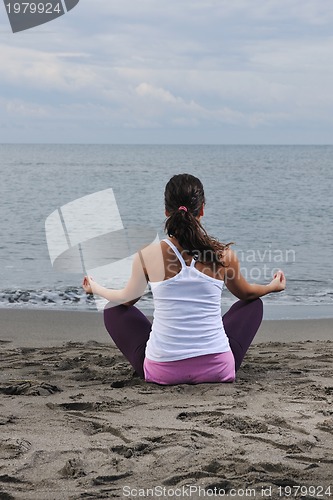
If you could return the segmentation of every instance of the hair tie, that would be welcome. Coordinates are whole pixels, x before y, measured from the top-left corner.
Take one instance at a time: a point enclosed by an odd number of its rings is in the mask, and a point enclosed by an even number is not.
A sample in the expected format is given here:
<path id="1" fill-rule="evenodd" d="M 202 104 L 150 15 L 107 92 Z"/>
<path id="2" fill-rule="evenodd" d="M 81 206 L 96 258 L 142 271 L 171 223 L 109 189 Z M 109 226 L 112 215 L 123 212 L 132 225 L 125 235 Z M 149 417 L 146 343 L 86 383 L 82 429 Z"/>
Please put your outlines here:
<path id="1" fill-rule="evenodd" d="M 183 206 L 181 206 L 177 209 L 180 211 L 184 211 L 187 212 L 188 211 L 187 207 Z"/>

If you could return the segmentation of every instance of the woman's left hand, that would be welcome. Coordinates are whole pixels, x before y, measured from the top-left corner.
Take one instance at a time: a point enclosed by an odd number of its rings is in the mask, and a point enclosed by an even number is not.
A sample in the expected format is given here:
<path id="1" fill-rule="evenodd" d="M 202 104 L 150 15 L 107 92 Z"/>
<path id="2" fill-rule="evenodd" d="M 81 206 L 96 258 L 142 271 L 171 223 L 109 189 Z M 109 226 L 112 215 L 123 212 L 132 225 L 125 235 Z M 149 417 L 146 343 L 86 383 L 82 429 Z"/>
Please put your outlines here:
<path id="1" fill-rule="evenodd" d="M 85 276 L 82 284 L 83 288 L 87 294 L 93 294 L 92 286 L 91 282 L 94 281 L 92 277 L 90 276 Z"/>
<path id="2" fill-rule="evenodd" d="M 286 287 L 286 278 L 283 272 L 283 271 L 280 270 L 274 274 L 273 279 L 270 284 L 273 292 L 278 292 L 283 291 Z"/>

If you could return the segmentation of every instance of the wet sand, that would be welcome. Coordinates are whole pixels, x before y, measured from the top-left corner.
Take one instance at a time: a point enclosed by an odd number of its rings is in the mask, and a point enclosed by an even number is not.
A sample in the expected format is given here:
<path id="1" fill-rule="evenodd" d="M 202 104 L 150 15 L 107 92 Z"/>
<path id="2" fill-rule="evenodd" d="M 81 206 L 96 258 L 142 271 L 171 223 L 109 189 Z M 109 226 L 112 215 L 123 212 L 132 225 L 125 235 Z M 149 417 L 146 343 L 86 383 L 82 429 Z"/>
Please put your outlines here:
<path id="1" fill-rule="evenodd" d="M 92 340 L 99 342 L 110 342 L 109 337 L 104 327 L 102 312 L 87 312 L 17 309 L 0 309 L 0 340 L 10 341 L 12 345 L 28 347 L 43 347 L 61 345 L 65 342 L 73 341 L 86 342 Z M 303 340 L 333 340 L 333 318 L 328 319 L 322 318 L 321 319 L 277 320 L 264 320 L 255 339 L 255 343 L 266 341 L 281 341 L 285 342 Z"/>
<path id="2" fill-rule="evenodd" d="M 233 384 L 213 384 L 162 386 L 146 383 L 138 378 L 120 353 L 112 344 L 104 330 L 101 314 L 1 310 L 0 315 L 0 344 L 1 364 L 0 401 L 0 499 L 41 500 L 124 498 L 205 498 L 215 492 L 215 498 L 225 497 L 242 498 L 248 488 L 248 498 L 290 498 L 298 486 L 303 486 L 303 498 L 329 498 L 333 496 L 332 466 L 333 430 L 333 341 L 333 320 L 263 321 L 255 344 L 251 347 Z"/>

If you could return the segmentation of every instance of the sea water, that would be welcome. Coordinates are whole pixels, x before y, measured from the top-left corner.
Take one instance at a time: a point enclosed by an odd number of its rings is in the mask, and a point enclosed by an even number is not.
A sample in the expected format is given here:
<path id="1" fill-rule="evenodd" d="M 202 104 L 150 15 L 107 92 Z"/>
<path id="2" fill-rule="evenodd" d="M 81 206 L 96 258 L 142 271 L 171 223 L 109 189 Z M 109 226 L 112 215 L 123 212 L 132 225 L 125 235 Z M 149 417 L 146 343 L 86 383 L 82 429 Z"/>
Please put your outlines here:
<path id="1" fill-rule="evenodd" d="M 95 310 L 96 302 L 84 293 L 81 286 L 83 273 L 60 273 L 53 269 L 48 251 L 45 230 L 45 221 L 50 214 L 66 203 L 112 187 L 124 227 L 139 226 L 153 228 L 163 239 L 164 211 L 164 186 L 171 176 L 178 173 L 190 173 L 202 179 L 206 197 L 205 215 L 202 222 L 209 233 L 224 242 L 235 241 L 233 248 L 240 260 L 243 274 L 250 282 L 267 283 L 276 269 L 283 269 L 287 278 L 287 288 L 284 292 L 263 297 L 267 309 L 271 311 L 271 317 L 286 317 L 286 310 L 293 317 L 333 317 L 333 270 L 332 259 L 333 237 L 332 225 L 333 146 L 292 146 L 132 145 L 11 145 L 0 145 L 1 203 L 0 226 L 1 230 L 0 253 L 1 282 L 0 287 L 0 306 L 5 307 L 37 307 L 60 309 Z M 154 307 L 149 291 L 137 305 L 146 312 Z M 226 290 L 222 298 L 223 308 L 228 308 L 236 299 Z M 84 225 L 85 221 L 78 213 L 78 224 Z M 96 216 L 103 217 L 103 205 Z M 115 281 L 114 285 L 117 289 L 124 284 Z"/>

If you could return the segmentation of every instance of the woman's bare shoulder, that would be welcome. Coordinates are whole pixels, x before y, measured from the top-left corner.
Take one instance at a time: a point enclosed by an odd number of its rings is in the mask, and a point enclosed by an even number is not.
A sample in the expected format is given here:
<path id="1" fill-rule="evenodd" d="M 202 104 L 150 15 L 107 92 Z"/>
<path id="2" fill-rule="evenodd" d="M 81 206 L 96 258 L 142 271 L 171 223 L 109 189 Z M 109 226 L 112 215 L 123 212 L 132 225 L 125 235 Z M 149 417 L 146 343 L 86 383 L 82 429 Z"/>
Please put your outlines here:
<path id="1" fill-rule="evenodd" d="M 156 241 L 146 246 L 140 250 L 141 253 L 148 256 L 148 255 L 151 256 L 157 253 L 161 252 L 161 248 L 165 245 L 167 245 L 165 242 L 161 241 Z"/>
<path id="2" fill-rule="evenodd" d="M 149 277 L 150 281 L 159 281 L 164 279 L 165 272 L 164 269 L 164 259 L 163 255 L 165 250 L 164 249 L 164 245 L 168 245 L 164 242 L 154 242 L 144 248 L 140 251 L 141 255 L 142 264 L 146 273 Z"/>
<path id="3" fill-rule="evenodd" d="M 164 245 L 168 245 L 164 242 L 153 242 L 142 249 L 141 248 L 140 253 L 145 264 L 145 267 L 149 267 L 149 263 L 156 263 L 156 261 L 163 261 Z"/>

